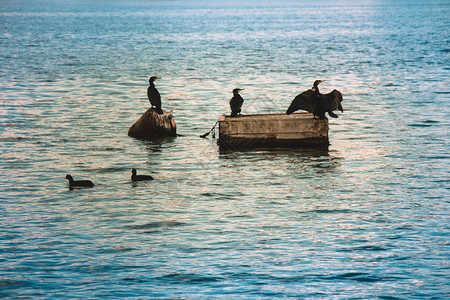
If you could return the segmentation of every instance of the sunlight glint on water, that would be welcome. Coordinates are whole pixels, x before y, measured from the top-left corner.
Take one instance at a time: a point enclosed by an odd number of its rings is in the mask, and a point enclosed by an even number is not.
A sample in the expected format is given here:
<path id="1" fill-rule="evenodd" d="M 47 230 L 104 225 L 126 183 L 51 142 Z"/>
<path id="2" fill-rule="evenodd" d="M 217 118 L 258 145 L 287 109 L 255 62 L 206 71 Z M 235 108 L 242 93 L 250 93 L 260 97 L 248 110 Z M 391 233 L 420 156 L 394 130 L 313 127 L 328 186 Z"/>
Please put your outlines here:
<path id="1" fill-rule="evenodd" d="M 449 5 L 444 1 L 405 1 L 381 4 L 326 1 L 317 2 L 289 1 L 261 4 L 255 1 L 223 2 L 173 1 L 65 3 L 0 3 L 0 103 L 0 223 L 1 297 L 6 298 L 81 298 L 220 299 L 327 298 L 442 299 L 448 297 L 449 99 Z M 330 121 L 330 146 L 328 150 L 266 149 L 238 152 L 220 152 L 215 139 L 198 138 L 212 127 L 220 115 L 228 112 L 232 88 L 245 88 L 243 114 L 284 112 L 295 95 L 311 87 L 315 79 L 325 79 L 320 91 L 341 90 L 345 112 Z M 173 110 L 179 134 L 177 138 L 147 141 L 127 137 L 127 130 L 149 106 L 146 94 L 149 76 L 162 77 L 155 83 L 163 98 L 163 109 Z M 95 188 L 69 191 L 65 174 L 95 182 Z M 156 177 L 153 182 L 130 183 L 130 169 Z"/>

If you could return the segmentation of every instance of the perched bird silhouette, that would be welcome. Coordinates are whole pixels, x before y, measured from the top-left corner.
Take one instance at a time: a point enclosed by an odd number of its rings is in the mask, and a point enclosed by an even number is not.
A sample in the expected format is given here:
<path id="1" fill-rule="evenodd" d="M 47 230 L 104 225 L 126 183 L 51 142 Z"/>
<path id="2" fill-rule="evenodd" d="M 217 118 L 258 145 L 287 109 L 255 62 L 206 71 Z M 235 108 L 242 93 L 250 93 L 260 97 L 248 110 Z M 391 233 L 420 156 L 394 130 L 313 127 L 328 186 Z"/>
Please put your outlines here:
<path id="1" fill-rule="evenodd" d="M 314 83 L 312 88 L 298 95 L 294 98 L 286 112 L 286 114 L 290 114 L 300 109 L 301 109 L 305 110 L 312 113 L 316 106 L 316 96 L 318 95 L 319 91 L 318 85 L 322 82 L 324 81 L 321 80 L 316 80 Z"/>
<path id="2" fill-rule="evenodd" d="M 147 95 L 152 108 L 154 106 L 158 114 L 163 114 L 163 112 L 161 106 L 162 106 L 161 97 L 159 93 L 154 84 L 154 81 L 159 79 L 158 77 L 152 76 L 149 80 L 149 86 L 147 90 Z"/>
<path id="3" fill-rule="evenodd" d="M 286 114 L 290 114 L 300 109 L 313 113 L 314 117 L 318 116 L 321 120 L 326 118 L 325 113 L 326 111 L 330 117 L 337 118 L 338 116 L 332 112 L 338 108 L 343 113 L 343 108 L 341 104 L 343 100 L 342 95 L 339 91 L 335 90 L 327 94 L 321 94 L 319 90 L 318 85 L 325 80 L 316 80 L 314 83 L 312 88 L 298 95 L 294 98 L 286 112 Z"/>
<path id="4" fill-rule="evenodd" d="M 229 102 L 231 110 L 231 117 L 236 117 L 238 113 L 239 115 L 241 112 L 241 110 L 244 100 L 239 94 L 240 90 L 241 91 L 245 89 L 235 88 L 237 89 L 233 89 L 233 96 Z"/>
<path id="5" fill-rule="evenodd" d="M 81 180 L 75 181 L 71 175 L 66 175 L 66 177 L 65 178 L 69 180 L 69 188 L 71 189 L 75 187 L 92 187 L 95 185 L 89 180 Z"/>
<path id="6" fill-rule="evenodd" d="M 137 175 L 137 173 L 136 169 L 133 168 L 131 171 L 132 174 L 131 179 L 133 181 L 142 181 L 153 180 L 154 178 L 152 176 L 148 175 Z"/>
<path id="7" fill-rule="evenodd" d="M 325 112 L 327 112 L 329 116 L 335 118 L 339 117 L 332 111 L 337 110 L 344 111 L 341 103 L 343 100 L 342 94 L 337 90 L 333 90 L 333 91 L 327 94 L 323 94 L 319 93 L 317 96 L 317 102 L 316 107 L 313 111 L 314 116 L 318 116 L 321 120 L 326 119 Z"/>

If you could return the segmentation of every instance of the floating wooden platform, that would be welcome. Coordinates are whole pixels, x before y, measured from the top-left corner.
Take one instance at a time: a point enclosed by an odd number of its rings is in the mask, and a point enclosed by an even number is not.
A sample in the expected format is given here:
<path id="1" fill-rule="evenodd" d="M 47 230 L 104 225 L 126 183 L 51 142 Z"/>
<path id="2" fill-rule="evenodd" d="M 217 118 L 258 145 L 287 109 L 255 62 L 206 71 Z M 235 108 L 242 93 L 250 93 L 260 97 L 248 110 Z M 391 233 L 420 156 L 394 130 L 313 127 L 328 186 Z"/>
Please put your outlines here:
<path id="1" fill-rule="evenodd" d="M 329 143 L 328 136 L 328 119 L 321 120 L 313 117 L 313 114 L 305 112 L 289 114 L 283 113 L 263 114 L 241 115 L 235 117 L 231 117 L 223 115 L 219 117 L 219 144 L 224 147 L 238 150 L 256 147 L 328 147 Z"/>

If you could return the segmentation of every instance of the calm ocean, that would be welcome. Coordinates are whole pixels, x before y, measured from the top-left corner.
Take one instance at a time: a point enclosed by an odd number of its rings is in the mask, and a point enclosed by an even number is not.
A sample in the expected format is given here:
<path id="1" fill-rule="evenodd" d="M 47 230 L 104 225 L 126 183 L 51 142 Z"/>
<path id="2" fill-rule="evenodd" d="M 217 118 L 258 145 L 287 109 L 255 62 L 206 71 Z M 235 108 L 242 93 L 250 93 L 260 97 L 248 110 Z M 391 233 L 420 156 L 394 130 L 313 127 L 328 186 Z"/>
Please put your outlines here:
<path id="1" fill-rule="evenodd" d="M 0 0 L 0 299 L 278 299 L 450 299 L 449 177 L 450 147 L 450 1 L 288 1 L 124 1 Z M 243 114 L 285 112 L 294 96 L 311 87 L 315 79 L 326 79 L 320 86 L 323 94 L 337 88 L 343 95 L 344 113 L 337 119 L 330 119 L 330 146 L 328 150 L 258 149 L 239 152 L 220 152 L 215 138 L 198 138 L 212 127 L 220 115 L 228 113 L 233 88 L 245 88 Z M 173 110 L 180 137 L 149 141 L 127 137 L 127 130 L 149 106 L 146 94 L 149 76 L 162 77 L 156 83 L 166 110 Z M 69 190 L 65 174 L 95 182 L 93 189 Z M 156 177 L 153 182 L 130 182 L 130 169 Z"/>

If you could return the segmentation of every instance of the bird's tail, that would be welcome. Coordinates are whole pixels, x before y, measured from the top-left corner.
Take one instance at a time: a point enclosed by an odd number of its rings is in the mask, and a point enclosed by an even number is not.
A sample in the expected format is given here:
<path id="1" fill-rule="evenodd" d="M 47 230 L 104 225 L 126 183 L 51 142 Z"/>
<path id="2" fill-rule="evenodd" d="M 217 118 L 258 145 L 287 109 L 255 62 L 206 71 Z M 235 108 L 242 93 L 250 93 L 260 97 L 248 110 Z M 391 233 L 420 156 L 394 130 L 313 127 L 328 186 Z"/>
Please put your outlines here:
<path id="1" fill-rule="evenodd" d="M 236 117 L 237 116 L 237 112 L 232 112 L 230 116 L 231 117 Z"/>
<path id="2" fill-rule="evenodd" d="M 159 107 L 156 107 L 156 110 L 158 114 L 163 114 L 163 110 Z"/>

